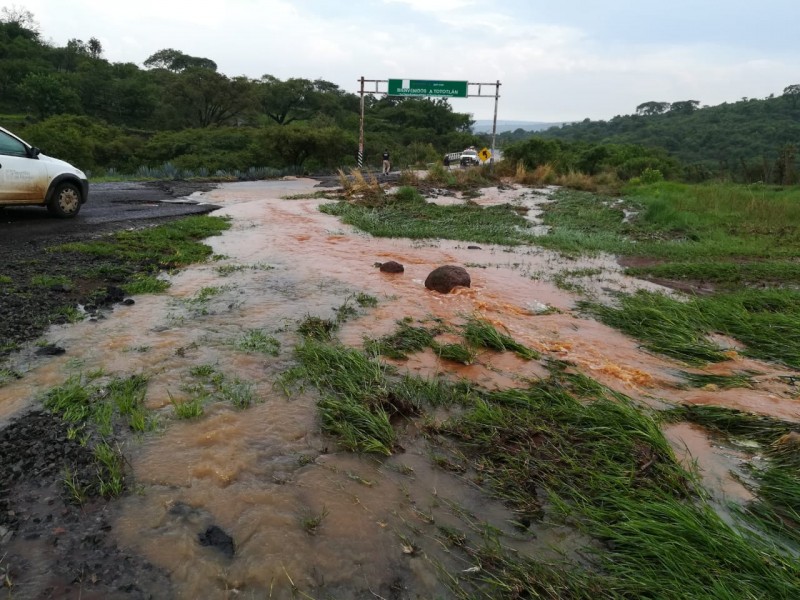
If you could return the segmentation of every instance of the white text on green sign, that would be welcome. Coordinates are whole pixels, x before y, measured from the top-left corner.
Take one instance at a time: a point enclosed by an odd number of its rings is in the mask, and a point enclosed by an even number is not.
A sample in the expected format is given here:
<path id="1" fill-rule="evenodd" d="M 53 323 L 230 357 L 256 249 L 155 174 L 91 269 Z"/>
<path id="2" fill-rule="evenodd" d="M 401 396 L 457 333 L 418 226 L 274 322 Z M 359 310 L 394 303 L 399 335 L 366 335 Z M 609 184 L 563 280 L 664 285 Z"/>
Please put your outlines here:
<path id="1" fill-rule="evenodd" d="M 449 97 L 467 97 L 468 81 L 443 81 L 421 80 L 399 79 L 388 79 L 388 95 L 393 96 L 426 96 Z"/>

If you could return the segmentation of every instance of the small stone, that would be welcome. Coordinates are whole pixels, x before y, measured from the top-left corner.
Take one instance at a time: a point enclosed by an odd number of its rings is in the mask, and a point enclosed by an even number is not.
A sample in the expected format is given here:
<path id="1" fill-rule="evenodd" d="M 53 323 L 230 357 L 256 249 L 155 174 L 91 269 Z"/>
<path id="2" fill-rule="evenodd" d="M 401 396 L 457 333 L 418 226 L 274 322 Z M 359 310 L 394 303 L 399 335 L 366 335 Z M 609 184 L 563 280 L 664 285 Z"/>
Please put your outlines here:
<path id="1" fill-rule="evenodd" d="M 126 298 L 126 299 L 122 301 L 122 304 L 128 306 L 134 305 L 135 303 L 134 299 L 130 298 Z"/>
<path id="2" fill-rule="evenodd" d="M 36 350 L 35 354 L 39 356 L 55 356 L 64 354 L 66 352 L 64 348 L 56 345 L 49 344 L 40 348 Z"/>
<path id="3" fill-rule="evenodd" d="M 404 266 L 396 261 L 387 261 L 389 262 L 382 263 L 380 267 L 380 271 L 386 273 L 400 273 L 404 272 Z"/>

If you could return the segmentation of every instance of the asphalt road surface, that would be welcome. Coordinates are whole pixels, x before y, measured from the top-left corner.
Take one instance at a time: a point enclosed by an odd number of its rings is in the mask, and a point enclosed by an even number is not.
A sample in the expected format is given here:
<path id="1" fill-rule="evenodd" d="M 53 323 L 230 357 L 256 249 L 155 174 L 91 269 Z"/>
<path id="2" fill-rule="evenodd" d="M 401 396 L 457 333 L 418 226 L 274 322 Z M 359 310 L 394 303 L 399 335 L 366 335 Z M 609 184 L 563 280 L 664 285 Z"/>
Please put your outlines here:
<path id="1" fill-rule="evenodd" d="M 204 202 L 201 194 L 195 193 L 213 189 L 214 184 L 176 181 L 172 182 L 130 182 L 90 184 L 89 198 L 74 219 L 60 219 L 53 216 L 43 207 L 7 207 L 0 211 L 0 256 L 23 245 L 45 246 L 50 244 L 96 237 L 101 234 L 190 215 L 207 213 L 219 207 Z"/>

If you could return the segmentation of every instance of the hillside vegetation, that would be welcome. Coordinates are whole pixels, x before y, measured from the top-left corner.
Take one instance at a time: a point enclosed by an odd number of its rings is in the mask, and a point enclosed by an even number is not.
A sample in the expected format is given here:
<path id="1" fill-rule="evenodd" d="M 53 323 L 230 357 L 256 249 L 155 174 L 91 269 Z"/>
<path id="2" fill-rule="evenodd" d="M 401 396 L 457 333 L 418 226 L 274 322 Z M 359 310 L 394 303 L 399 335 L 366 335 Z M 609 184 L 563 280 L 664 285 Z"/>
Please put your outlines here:
<path id="1" fill-rule="evenodd" d="M 191 56 L 173 48 L 162 49 L 143 59 L 142 67 L 132 63 L 112 63 L 104 58 L 102 44 L 96 39 L 72 39 L 62 48 L 45 42 L 31 13 L 21 9 L 3 9 L 0 19 L 0 124 L 40 147 L 46 153 L 70 161 L 95 175 L 109 171 L 161 175 L 187 170 L 202 175 L 223 171 L 262 173 L 265 168 L 312 172 L 356 165 L 358 144 L 359 96 L 322 79 L 289 78 L 283 81 L 267 73 L 258 79 L 221 74 L 212 58 Z M 377 164 L 384 149 L 389 149 L 396 165 L 434 161 L 443 153 L 478 143 L 478 139 L 470 132 L 471 116 L 454 112 L 446 100 L 382 98 L 367 96 L 365 116 L 365 164 Z"/>
<path id="2" fill-rule="evenodd" d="M 646 102 L 638 106 L 636 114 L 616 116 L 608 121 L 584 121 L 552 128 L 524 136 L 589 144 L 635 144 L 664 150 L 684 164 L 682 174 L 686 179 L 697 181 L 720 176 L 737 181 L 791 184 L 800 181 L 800 167 L 797 151 L 800 140 L 800 84 L 785 87 L 782 95 L 761 100 L 744 98 L 740 101 L 701 108 L 698 101 L 692 100 L 672 103 L 660 102 Z M 516 131 L 499 137 L 501 142 L 514 144 L 523 138 L 523 132 Z"/>

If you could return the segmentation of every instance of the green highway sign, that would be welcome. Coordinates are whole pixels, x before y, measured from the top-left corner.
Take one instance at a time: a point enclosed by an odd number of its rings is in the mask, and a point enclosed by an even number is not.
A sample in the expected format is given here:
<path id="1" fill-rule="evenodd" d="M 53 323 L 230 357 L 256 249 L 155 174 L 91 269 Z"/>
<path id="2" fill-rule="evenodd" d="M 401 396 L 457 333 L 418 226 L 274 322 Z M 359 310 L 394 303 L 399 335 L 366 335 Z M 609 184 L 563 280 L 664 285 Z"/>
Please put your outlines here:
<path id="1" fill-rule="evenodd" d="M 441 97 L 467 97 L 468 81 L 441 81 L 421 80 L 399 79 L 388 79 L 388 96 L 418 96 Z"/>

